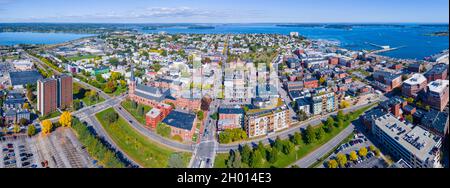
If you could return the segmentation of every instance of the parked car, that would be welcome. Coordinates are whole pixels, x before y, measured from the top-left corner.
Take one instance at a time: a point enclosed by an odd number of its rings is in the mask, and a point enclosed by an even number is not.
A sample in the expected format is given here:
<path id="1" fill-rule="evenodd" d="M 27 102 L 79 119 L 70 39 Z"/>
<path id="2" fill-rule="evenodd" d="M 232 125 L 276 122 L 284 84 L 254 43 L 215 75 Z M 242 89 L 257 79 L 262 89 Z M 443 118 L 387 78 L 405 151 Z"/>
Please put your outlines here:
<path id="1" fill-rule="evenodd" d="M 30 162 L 26 162 L 22 163 L 22 166 L 26 166 L 30 165 Z"/>

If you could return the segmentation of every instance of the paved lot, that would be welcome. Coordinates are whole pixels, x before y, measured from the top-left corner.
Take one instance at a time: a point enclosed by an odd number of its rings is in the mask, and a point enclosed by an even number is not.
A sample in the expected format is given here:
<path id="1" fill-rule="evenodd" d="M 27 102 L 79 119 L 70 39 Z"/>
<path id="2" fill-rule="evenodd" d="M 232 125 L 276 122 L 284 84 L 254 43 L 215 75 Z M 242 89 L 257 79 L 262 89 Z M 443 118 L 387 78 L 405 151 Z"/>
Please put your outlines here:
<path id="1" fill-rule="evenodd" d="M 78 141 L 72 130 L 64 128 L 60 128 L 48 136 L 35 136 L 30 138 L 26 136 L 8 137 L 1 141 L 2 153 L 0 168 L 42 168 L 46 166 L 45 163 L 47 163 L 49 168 L 94 168 L 97 166 L 93 164 L 93 159 L 89 156 L 87 152 Z"/>

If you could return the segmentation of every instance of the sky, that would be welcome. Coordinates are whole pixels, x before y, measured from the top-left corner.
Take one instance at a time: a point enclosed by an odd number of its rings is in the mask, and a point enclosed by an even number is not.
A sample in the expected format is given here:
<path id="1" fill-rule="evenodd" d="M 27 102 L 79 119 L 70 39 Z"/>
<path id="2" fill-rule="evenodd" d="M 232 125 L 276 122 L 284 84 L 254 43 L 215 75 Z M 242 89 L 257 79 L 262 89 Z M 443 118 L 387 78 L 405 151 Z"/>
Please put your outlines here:
<path id="1" fill-rule="evenodd" d="M 449 23 L 449 0 L 443 0 L 0 0 L 0 22 L 54 22 L 87 23 L 406 23 Z"/>

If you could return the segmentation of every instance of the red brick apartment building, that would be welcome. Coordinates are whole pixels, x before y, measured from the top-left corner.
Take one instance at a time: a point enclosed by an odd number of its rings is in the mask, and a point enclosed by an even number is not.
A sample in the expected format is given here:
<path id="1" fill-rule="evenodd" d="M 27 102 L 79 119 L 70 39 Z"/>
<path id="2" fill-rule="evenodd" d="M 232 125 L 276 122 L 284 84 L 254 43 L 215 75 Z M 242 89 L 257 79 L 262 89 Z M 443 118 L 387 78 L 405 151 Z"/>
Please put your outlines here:
<path id="1" fill-rule="evenodd" d="M 72 106 L 73 100 L 73 81 L 71 76 L 66 75 L 62 75 L 57 79 L 58 83 L 58 107 L 62 109 L 68 108 Z"/>
<path id="2" fill-rule="evenodd" d="M 59 108 L 63 109 L 68 108 L 72 106 L 73 96 L 73 81 L 71 76 L 66 75 L 62 75 L 58 77 L 49 78 L 37 81 L 37 87 L 38 111 L 41 112 L 41 115 L 47 115 L 55 111 Z"/>
<path id="3" fill-rule="evenodd" d="M 419 92 L 427 87 L 427 79 L 421 74 L 416 73 L 410 78 L 404 81 L 403 85 L 402 86 L 402 92 L 403 96 L 408 97 L 416 97 Z"/>
<path id="4" fill-rule="evenodd" d="M 49 79 L 38 80 L 37 83 L 37 104 L 38 110 L 41 114 L 43 116 L 47 115 L 57 110 L 57 80 L 52 78 L 47 78 Z"/>
<path id="5" fill-rule="evenodd" d="M 428 82 L 431 82 L 439 79 L 442 80 L 446 80 L 447 78 L 448 70 L 448 66 L 445 64 L 443 63 L 435 65 L 430 71 L 429 71 L 425 73 L 425 77 L 427 78 Z"/>
<path id="6" fill-rule="evenodd" d="M 449 101 L 449 80 L 437 80 L 428 84 L 427 89 L 426 99 L 426 103 L 432 107 L 440 111 L 444 110 Z"/>
<path id="7" fill-rule="evenodd" d="M 165 117 L 167 117 L 173 109 L 171 105 L 163 104 L 159 104 L 159 105 L 155 107 L 146 114 L 146 126 L 147 126 L 152 129 L 156 129 L 157 124 L 161 122 Z"/>

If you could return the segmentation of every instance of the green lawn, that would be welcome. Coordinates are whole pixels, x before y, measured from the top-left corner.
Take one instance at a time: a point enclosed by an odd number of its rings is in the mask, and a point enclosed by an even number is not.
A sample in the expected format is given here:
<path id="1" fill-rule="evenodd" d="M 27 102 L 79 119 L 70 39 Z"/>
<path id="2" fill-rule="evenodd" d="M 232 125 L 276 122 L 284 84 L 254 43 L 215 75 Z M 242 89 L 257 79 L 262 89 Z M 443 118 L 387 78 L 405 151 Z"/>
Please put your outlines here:
<path id="1" fill-rule="evenodd" d="M 340 127 L 336 127 L 329 133 L 325 133 L 321 139 L 314 142 L 310 144 L 306 144 L 302 142 L 300 145 L 296 146 L 295 151 L 287 155 L 281 152 L 280 152 L 278 156 L 278 160 L 272 164 L 268 162 L 264 159 L 263 163 L 261 168 L 268 168 L 272 167 L 279 168 L 284 168 L 288 167 L 293 163 L 317 149 L 329 141 L 337 135 L 343 130 L 350 125 L 351 121 L 349 120 L 354 120 L 371 107 L 371 106 L 362 108 L 353 112 L 349 114 L 349 117 L 347 121 L 344 121 L 344 126 Z M 217 154 L 215 161 L 215 168 L 226 168 L 226 163 L 225 163 L 229 156 L 228 153 Z"/>
<path id="2" fill-rule="evenodd" d="M 145 114 L 149 112 L 152 108 L 152 107 L 144 105 L 140 105 L 144 107 L 144 115 L 139 115 L 138 110 L 138 108 L 134 109 L 132 106 L 132 101 L 128 99 L 121 103 L 122 107 L 128 111 L 132 116 L 142 124 L 145 125 L 146 123 L 146 121 Z"/>
<path id="3" fill-rule="evenodd" d="M 54 111 L 56 112 L 53 112 L 45 116 L 43 116 L 39 117 L 39 120 L 43 121 L 42 120 L 54 118 L 59 116 L 62 114 L 58 111 Z"/>
<path id="4" fill-rule="evenodd" d="M 168 166 L 169 157 L 173 154 L 177 152 L 150 140 L 133 129 L 124 119 L 120 117 L 115 123 L 110 124 L 103 116 L 108 113 L 115 112 L 113 108 L 110 108 L 95 115 L 108 134 L 117 145 L 129 156 L 134 160 L 144 167 L 151 168 L 164 168 Z M 183 152 L 181 154 L 184 165 L 187 166 L 191 157 L 191 153 Z"/>
<path id="5" fill-rule="evenodd" d="M 87 88 L 86 88 L 77 83 L 73 83 L 73 99 L 76 100 L 80 100 L 87 106 L 95 105 L 96 104 L 104 101 L 106 100 L 99 95 L 98 98 L 98 100 L 92 100 L 86 95 L 92 90 Z"/>

